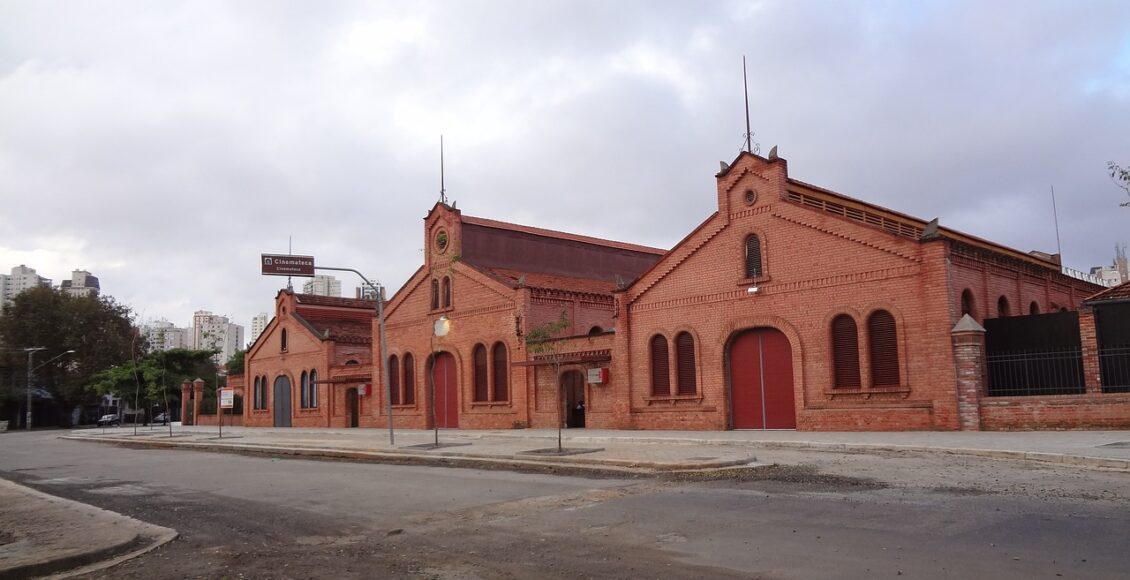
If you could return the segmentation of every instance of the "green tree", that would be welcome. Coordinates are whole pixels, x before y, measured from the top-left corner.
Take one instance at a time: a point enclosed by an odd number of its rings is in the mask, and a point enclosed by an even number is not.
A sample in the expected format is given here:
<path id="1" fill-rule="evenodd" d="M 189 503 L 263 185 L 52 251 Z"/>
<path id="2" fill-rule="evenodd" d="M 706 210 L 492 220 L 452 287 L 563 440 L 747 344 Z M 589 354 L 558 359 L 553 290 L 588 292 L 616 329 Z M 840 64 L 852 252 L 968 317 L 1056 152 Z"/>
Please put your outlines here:
<path id="1" fill-rule="evenodd" d="M 229 375 L 240 375 L 244 374 L 245 358 L 246 351 L 242 350 L 237 350 L 228 360 L 225 365 L 226 370 Z"/>
<path id="2" fill-rule="evenodd" d="M 559 335 L 569 327 L 568 315 L 564 308 L 557 319 L 546 323 L 527 331 L 525 341 L 530 358 L 540 358 L 548 362 L 553 370 L 553 375 L 557 388 L 557 412 L 558 436 L 557 441 L 558 453 L 563 453 L 562 438 L 562 432 L 564 417 L 565 395 L 561 387 L 560 372 L 563 361 L 561 350 L 561 343 Z"/>
<path id="3" fill-rule="evenodd" d="M 1130 196 L 1130 168 L 1124 168 L 1112 161 L 1108 163 L 1109 175 L 1116 185 L 1122 189 Z M 1119 204 L 1124 207 L 1130 207 L 1130 201 Z"/>
<path id="4" fill-rule="evenodd" d="M 115 394 L 131 401 L 140 384 L 139 408 L 148 409 L 155 405 L 162 407 L 170 406 L 179 401 L 181 383 L 199 378 L 213 383 L 218 371 L 212 358 L 216 351 L 204 350 L 172 349 L 150 352 L 139 358 L 105 370 L 91 377 L 90 387 L 100 394 Z M 206 393 L 214 390 L 214 384 L 212 389 L 205 389 Z"/>
<path id="5" fill-rule="evenodd" d="M 35 365 L 70 350 L 75 352 L 33 371 L 35 386 L 47 390 L 61 410 L 60 422 L 64 427 L 70 424 L 70 410 L 79 405 L 93 403 L 95 394 L 89 387 L 90 377 L 103 370 L 124 363 L 145 350 L 145 342 L 131 322 L 131 310 L 108 296 L 73 296 L 51 287 L 36 287 L 18 294 L 0 316 L 0 359 L 0 366 L 10 369 L 5 381 L 8 387 L 0 390 L 0 397 L 16 398 L 26 386 L 27 356 L 24 348 L 45 347 L 35 355 Z"/>

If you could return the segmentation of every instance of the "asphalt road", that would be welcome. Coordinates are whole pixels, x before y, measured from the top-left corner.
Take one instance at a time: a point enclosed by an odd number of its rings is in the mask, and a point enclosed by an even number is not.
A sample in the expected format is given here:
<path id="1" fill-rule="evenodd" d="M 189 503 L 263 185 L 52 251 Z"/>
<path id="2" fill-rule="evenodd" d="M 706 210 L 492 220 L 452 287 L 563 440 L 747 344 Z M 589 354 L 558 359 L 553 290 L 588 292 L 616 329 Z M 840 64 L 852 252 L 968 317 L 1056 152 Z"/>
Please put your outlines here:
<path id="1" fill-rule="evenodd" d="M 717 476 L 622 480 L 431 467 L 393 466 L 122 448 L 56 439 L 51 431 L 0 435 L 0 477 L 180 531 L 180 538 L 148 554 L 95 575 L 107 578 L 696 578 L 1096 578 L 1125 578 L 1130 565 L 1130 475 L 950 456 L 860 455 L 788 452 L 764 456 L 780 465 Z"/>

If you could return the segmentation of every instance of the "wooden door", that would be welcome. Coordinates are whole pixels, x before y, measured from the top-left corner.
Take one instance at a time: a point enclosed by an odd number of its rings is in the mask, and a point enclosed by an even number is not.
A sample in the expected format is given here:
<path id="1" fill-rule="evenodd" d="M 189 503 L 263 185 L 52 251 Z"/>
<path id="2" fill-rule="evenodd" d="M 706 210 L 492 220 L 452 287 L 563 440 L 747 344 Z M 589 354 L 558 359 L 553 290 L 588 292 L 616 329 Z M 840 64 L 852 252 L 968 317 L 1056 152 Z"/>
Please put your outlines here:
<path id="1" fill-rule="evenodd" d="M 359 400 L 358 389 L 354 387 L 346 390 L 346 410 L 348 418 L 348 427 L 355 428 L 359 426 Z"/>
<path id="2" fill-rule="evenodd" d="M 795 429 L 796 423 L 794 387 L 793 383 L 791 347 L 786 336 L 778 330 L 769 328 L 760 328 L 743 332 L 732 341 L 729 354 L 732 429 Z"/>
<path id="3" fill-rule="evenodd" d="M 440 428 L 459 428 L 459 413 L 458 380 L 455 361 L 454 357 L 449 353 L 440 353 L 434 360 L 432 371 L 432 383 L 435 387 L 435 396 L 434 401 L 436 426 Z"/>
<path id="4" fill-rule="evenodd" d="M 276 427 L 291 427 L 291 385 L 288 377 L 284 376 L 280 376 L 276 378 L 274 385 L 273 424 Z"/>

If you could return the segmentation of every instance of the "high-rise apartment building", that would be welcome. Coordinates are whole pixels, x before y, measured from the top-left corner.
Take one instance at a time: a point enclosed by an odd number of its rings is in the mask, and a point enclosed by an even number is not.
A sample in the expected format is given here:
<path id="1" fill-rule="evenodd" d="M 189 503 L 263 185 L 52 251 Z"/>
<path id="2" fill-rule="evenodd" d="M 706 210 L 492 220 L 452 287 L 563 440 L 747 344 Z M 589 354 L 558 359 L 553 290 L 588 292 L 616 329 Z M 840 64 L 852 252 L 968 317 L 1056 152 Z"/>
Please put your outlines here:
<path id="1" fill-rule="evenodd" d="M 187 328 L 179 328 L 165 319 L 162 319 L 142 326 L 141 330 L 153 351 L 165 351 L 173 349 L 179 349 L 191 348 L 191 338 L 192 330 Z"/>
<path id="2" fill-rule="evenodd" d="M 337 297 L 341 297 L 341 282 L 331 275 L 316 275 L 311 279 L 306 281 L 303 286 L 303 293 L 322 296 Z"/>
<path id="3" fill-rule="evenodd" d="M 377 296 L 377 291 L 371 286 L 367 284 L 359 287 L 355 287 L 355 298 L 360 299 L 375 300 Z M 379 287 L 379 283 L 375 280 L 370 280 L 370 283 Z"/>
<path id="4" fill-rule="evenodd" d="M 22 292 L 36 286 L 52 286 L 52 281 L 37 274 L 36 270 L 21 264 L 11 269 L 11 275 L 0 274 L 0 309 Z"/>
<path id="5" fill-rule="evenodd" d="M 100 292 L 99 280 L 88 271 L 75 269 L 72 273 L 71 279 L 62 281 L 59 289 L 73 296 L 97 296 Z"/>
<path id="6" fill-rule="evenodd" d="M 248 338 L 250 342 L 255 342 L 265 329 L 268 322 L 268 318 L 267 313 L 263 312 L 254 316 L 251 323 L 251 333 Z"/>
<path id="7" fill-rule="evenodd" d="M 220 352 L 213 359 L 219 364 L 223 364 L 238 350 L 243 349 L 243 326 L 232 324 L 226 316 L 216 315 L 208 311 L 198 311 L 193 314 L 192 347 L 198 350 L 216 350 Z"/>

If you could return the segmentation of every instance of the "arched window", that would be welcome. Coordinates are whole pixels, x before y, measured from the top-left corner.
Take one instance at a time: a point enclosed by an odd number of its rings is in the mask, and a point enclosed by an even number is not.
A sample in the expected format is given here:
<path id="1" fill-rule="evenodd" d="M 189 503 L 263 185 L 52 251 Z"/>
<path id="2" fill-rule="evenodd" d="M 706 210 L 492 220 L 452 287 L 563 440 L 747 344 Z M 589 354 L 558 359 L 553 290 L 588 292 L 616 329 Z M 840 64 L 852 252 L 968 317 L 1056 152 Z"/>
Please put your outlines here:
<path id="1" fill-rule="evenodd" d="M 492 400 L 497 401 L 508 401 L 508 383 L 509 367 L 507 363 L 507 352 L 506 345 L 502 342 L 496 342 L 492 349 L 493 385 Z"/>
<path id="2" fill-rule="evenodd" d="M 860 388 L 861 384 L 857 326 L 855 320 L 850 315 L 840 314 L 833 319 L 831 328 L 832 338 L 834 373 L 834 381 L 833 388 Z"/>
<path id="3" fill-rule="evenodd" d="M 318 389 L 317 378 L 318 374 L 316 369 L 311 369 L 309 377 L 309 394 L 308 399 L 311 408 L 318 408 Z"/>
<path id="4" fill-rule="evenodd" d="M 268 395 L 269 391 L 268 384 L 268 380 L 266 376 L 262 376 L 261 379 L 261 390 L 260 388 L 261 400 L 260 409 L 268 409 Z"/>
<path id="5" fill-rule="evenodd" d="M 588 334 L 591 335 L 595 335 L 603 333 L 603 329 L 599 326 L 594 326 L 589 329 Z"/>
<path id="6" fill-rule="evenodd" d="M 998 317 L 1006 317 L 1010 316 L 1010 307 L 1008 299 L 1003 295 L 999 297 L 997 307 L 998 313 Z"/>
<path id="7" fill-rule="evenodd" d="M 687 332 L 682 332 L 677 335 L 675 340 L 676 356 L 677 395 L 692 395 L 697 392 L 694 344 L 694 340 L 691 334 Z"/>
<path id="8" fill-rule="evenodd" d="M 670 374 L 668 352 L 668 344 L 666 338 L 661 335 L 657 335 L 650 341 L 651 371 L 651 394 L 654 396 L 670 396 Z"/>
<path id="9" fill-rule="evenodd" d="M 396 405 L 400 404 L 401 399 L 400 394 L 400 387 L 398 357 L 395 355 L 391 355 L 388 360 L 389 384 L 389 395 L 392 404 Z"/>
<path id="10" fill-rule="evenodd" d="M 900 374 L 896 326 L 894 317 L 888 312 L 884 310 L 878 310 L 872 314 L 868 320 L 868 326 L 870 353 L 871 379 L 871 387 L 887 387 L 900 386 Z"/>
<path id="11" fill-rule="evenodd" d="M 1039 304 L 1035 301 L 1031 301 L 1029 308 L 1029 314 L 1032 315 L 1040 314 L 1040 309 Z"/>
<path id="12" fill-rule="evenodd" d="M 761 244 L 759 238 L 756 234 L 750 234 L 745 241 L 745 274 L 746 278 L 753 279 L 759 278 L 763 276 L 762 255 Z"/>
<path id="13" fill-rule="evenodd" d="M 404 391 L 402 400 L 405 405 L 410 405 L 414 404 L 414 358 L 411 353 L 405 353 L 403 357 L 403 387 Z"/>
<path id="14" fill-rule="evenodd" d="M 452 292 L 451 281 L 449 277 L 445 276 L 442 281 L 441 286 L 442 290 L 443 308 L 450 308 L 452 304 Z"/>
<path id="15" fill-rule="evenodd" d="M 489 400 L 488 368 L 486 348 L 481 344 L 476 344 L 473 349 L 473 362 L 474 372 L 473 377 L 474 383 L 473 400 L 477 402 L 484 402 Z"/>
<path id="16" fill-rule="evenodd" d="M 968 315 L 976 320 L 975 305 L 973 294 L 970 289 L 966 289 L 962 292 L 961 299 L 961 315 Z"/>
<path id="17" fill-rule="evenodd" d="M 439 281 L 436 279 L 431 279 L 431 310 L 438 310 L 440 305 L 439 298 Z"/>
<path id="18" fill-rule="evenodd" d="M 253 409 L 259 409 L 259 399 L 260 381 L 260 377 L 256 376 L 253 382 Z"/>
<path id="19" fill-rule="evenodd" d="M 307 372 L 303 370 L 300 377 L 300 408 L 309 408 L 308 391 L 309 378 Z"/>
<path id="20" fill-rule="evenodd" d="M 287 329 L 281 329 L 280 338 L 280 347 L 281 351 L 287 351 Z"/>

